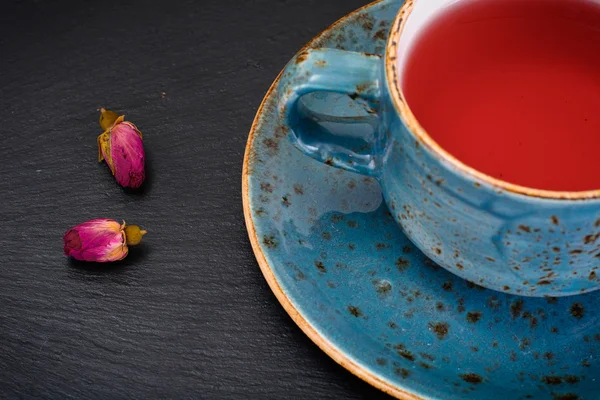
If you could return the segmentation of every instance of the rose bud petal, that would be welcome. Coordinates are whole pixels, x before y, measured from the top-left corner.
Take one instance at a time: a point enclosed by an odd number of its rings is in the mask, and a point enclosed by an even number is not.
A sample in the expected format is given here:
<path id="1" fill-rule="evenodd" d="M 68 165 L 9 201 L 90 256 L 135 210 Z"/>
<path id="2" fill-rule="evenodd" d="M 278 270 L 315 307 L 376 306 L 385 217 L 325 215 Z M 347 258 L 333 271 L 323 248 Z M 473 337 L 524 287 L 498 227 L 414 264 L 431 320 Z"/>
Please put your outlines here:
<path id="1" fill-rule="evenodd" d="M 117 116 L 117 114 L 109 110 L 101 109 L 100 125 L 106 131 L 98 136 L 98 158 L 99 162 L 105 160 L 110 168 L 118 183 L 124 187 L 139 188 L 142 184 L 145 178 L 145 156 L 142 139 L 142 134 L 133 123 L 124 120 L 124 116 Z"/>
<path id="2" fill-rule="evenodd" d="M 135 245 L 140 243 L 143 235 L 148 233 L 135 225 L 126 226 L 125 221 L 121 224 L 115 220 L 105 219 L 94 219 L 78 225 L 68 230 L 65 234 L 63 239 L 64 243 L 64 254 L 82 261 L 105 262 L 117 261 L 126 257 L 128 253 L 128 245 Z"/>

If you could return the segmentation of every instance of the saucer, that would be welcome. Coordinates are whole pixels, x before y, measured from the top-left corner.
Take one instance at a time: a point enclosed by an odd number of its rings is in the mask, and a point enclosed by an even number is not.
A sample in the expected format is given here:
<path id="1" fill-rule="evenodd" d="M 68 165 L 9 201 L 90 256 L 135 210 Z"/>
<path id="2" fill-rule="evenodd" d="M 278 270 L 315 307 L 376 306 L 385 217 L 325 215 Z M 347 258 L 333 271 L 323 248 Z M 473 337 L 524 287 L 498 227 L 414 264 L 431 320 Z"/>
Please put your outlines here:
<path id="1" fill-rule="evenodd" d="M 263 101 L 251 130 L 245 156 L 243 175 L 243 198 L 246 223 L 253 249 L 264 276 L 281 304 L 303 331 L 324 351 L 345 368 L 376 387 L 400 399 L 563 399 L 600 399 L 600 321 L 595 308 L 600 302 L 600 291 L 578 296 L 558 298 L 526 298 L 485 289 L 455 276 L 431 262 L 409 241 L 387 211 L 379 185 L 375 180 L 321 164 L 300 153 L 287 139 L 287 126 L 280 126 L 277 113 L 276 80 Z M 312 40 L 307 47 L 329 47 L 378 54 L 383 54 L 388 29 L 402 1 L 385 0 L 373 3 L 343 18 Z M 308 105 L 327 115 L 364 115 L 360 104 L 345 95 L 322 94 L 306 100 Z"/>

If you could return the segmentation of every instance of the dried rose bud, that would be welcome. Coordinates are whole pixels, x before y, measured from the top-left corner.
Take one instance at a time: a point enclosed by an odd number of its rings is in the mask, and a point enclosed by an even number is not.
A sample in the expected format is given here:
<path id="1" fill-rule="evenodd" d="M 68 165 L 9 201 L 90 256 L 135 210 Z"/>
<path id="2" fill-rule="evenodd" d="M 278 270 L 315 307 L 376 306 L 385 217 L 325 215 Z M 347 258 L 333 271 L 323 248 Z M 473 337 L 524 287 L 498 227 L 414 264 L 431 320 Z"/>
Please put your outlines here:
<path id="1" fill-rule="evenodd" d="M 94 219 L 78 225 L 68 230 L 64 236 L 64 251 L 65 255 L 70 256 L 78 260 L 84 261 L 105 262 L 117 261 L 123 259 L 128 253 L 128 245 L 136 245 L 140 243 L 143 235 L 148 233 L 135 225 L 126 226 L 125 221 L 121 224 L 115 220 L 105 219 Z"/>
<path id="2" fill-rule="evenodd" d="M 118 116 L 115 112 L 101 108 L 100 124 L 104 132 L 97 138 L 98 146 L 98 161 L 106 161 L 118 183 L 124 187 L 139 188 L 142 184 L 145 178 L 145 156 L 142 139 L 142 134 L 133 123 L 124 120 L 124 116 Z"/>

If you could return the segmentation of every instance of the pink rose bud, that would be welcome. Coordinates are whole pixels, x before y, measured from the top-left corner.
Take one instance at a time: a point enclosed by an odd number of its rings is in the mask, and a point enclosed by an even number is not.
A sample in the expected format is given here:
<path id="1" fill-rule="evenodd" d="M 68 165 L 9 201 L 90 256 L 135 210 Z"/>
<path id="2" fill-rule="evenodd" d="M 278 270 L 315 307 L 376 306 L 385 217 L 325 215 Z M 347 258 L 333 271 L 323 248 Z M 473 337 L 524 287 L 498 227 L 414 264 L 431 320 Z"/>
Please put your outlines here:
<path id="1" fill-rule="evenodd" d="M 145 156 L 142 139 L 142 134 L 133 123 L 124 120 L 124 116 L 118 116 L 115 112 L 101 108 L 100 124 L 104 132 L 98 136 L 98 158 L 99 162 L 105 160 L 110 168 L 118 183 L 124 187 L 135 188 L 139 188 L 142 184 L 145 178 Z"/>
<path id="2" fill-rule="evenodd" d="M 124 220 L 122 224 L 114 220 L 106 219 L 94 219 L 78 225 L 68 230 L 64 236 L 64 254 L 82 261 L 105 262 L 117 261 L 126 257 L 128 253 L 128 245 L 136 245 L 140 243 L 143 235 L 148 232 L 140 229 L 137 225 L 126 225 Z"/>

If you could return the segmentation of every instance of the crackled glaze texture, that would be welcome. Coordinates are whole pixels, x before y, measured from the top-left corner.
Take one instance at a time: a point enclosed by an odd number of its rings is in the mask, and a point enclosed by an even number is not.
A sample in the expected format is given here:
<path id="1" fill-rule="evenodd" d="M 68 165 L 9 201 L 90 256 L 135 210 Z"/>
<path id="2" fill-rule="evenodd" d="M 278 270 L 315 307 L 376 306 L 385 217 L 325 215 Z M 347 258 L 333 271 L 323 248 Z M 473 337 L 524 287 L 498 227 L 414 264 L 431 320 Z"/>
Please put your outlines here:
<path id="1" fill-rule="evenodd" d="M 470 283 L 437 266 L 412 244 L 393 219 L 398 217 L 423 249 L 434 247 L 454 258 L 454 223 L 440 231 L 433 222 L 443 216 L 471 221 L 473 210 L 513 216 L 501 223 L 495 219 L 485 222 L 464 238 L 465 248 L 469 241 L 494 232 L 499 248 L 494 254 L 481 253 L 480 258 L 493 257 L 489 264 L 501 270 L 503 253 L 508 257 L 523 237 L 543 235 L 545 242 L 517 249 L 535 254 L 546 250 L 548 240 L 558 244 L 549 247 L 552 267 L 555 256 L 568 263 L 569 250 L 591 251 L 600 241 L 584 243 L 574 224 L 577 213 L 561 218 L 560 202 L 540 214 L 534 210 L 540 200 L 532 199 L 523 213 L 512 214 L 510 194 L 495 195 L 493 189 L 440 174 L 441 167 L 417 168 L 429 155 L 413 143 L 397 143 L 398 149 L 389 155 L 405 169 L 411 161 L 413 174 L 401 173 L 399 179 L 397 195 L 388 199 L 395 210 L 386 208 L 379 183 L 373 178 L 327 166 L 300 153 L 287 138 L 288 127 L 279 124 L 278 91 L 273 89 L 265 100 L 250 137 L 245 167 L 247 188 L 245 195 L 246 215 L 255 252 L 269 283 L 292 317 L 318 345 L 352 372 L 399 398 L 504 400 L 509 399 L 598 399 L 600 327 L 596 309 L 600 299 L 600 291 L 572 297 L 533 298 L 500 293 Z M 382 54 L 388 29 L 401 3 L 397 1 L 382 1 L 351 15 L 316 38 L 308 46 L 335 48 Z M 365 119 L 364 133 L 368 131 L 370 121 L 360 102 L 346 96 L 321 93 L 308 99 L 305 106 L 329 115 L 362 115 Z M 465 264 L 459 271 L 477 281 L 480 277 L 459 253 L 455 263 Z M 582 240 L 581 246 L 566 248 L 564 231 Z M 431 224 L 437 235 L 420 237 L 424 224 Z M 580 219 L 581 227 L 597 231 L 593 221 Z M 511 278 L 523 272 L 510 267 Z M 531 269 L 537 271 L 537 265 L 532 260 Z M 455 215 L 448 212 L 455 203 Z"/>
<path id="2" fill-rule="evenodd" d="M 600 197 L 574 200 L 544 198 L 506 190 L 459 168 L 415 133 L 415 126 L 409 129 L 394 107 L 388 87 L 396 87 L 399 74 L 394 66 L 404 55 L 396 52 L 395 36 L 390 45 L 391 56 L 387 66 L 391 76 L 384 74 L 384 58 L 363 53 L 373 53 L 369 48 L 359 53 L 339 51 L 343 46 L 336 44 L 336 49 L 304 50 L 285 68 L 279 88 L 281 120 L 290 125 L 290 136 L 295 145 L 305 153 L 327 164 L 374 177 L 381 183 L 387 203 L 393 216 L 416 246 L 438 264 L 471 282 L 499 291 L 530 296 L 559 296 L 579 294 L 599 289 L 600 282 Z M 346 94 L 348 99 L 360 99 L 364 114 L 341 111 L 338 103 L 327 109 L 319 108 L 315 97 L 333 97 L 332 90 Z M 416 16 L 424 9 L 424 16 L 433 13 L 444 4 L 415 2 Z M 383 26 L 372 27 L 378 30 L 360 46 L 374 47 L 378 44 L 377 32 L 385 32 Z M 353 30 L 349 29 L 348 40 L 358 42 Z"/>

